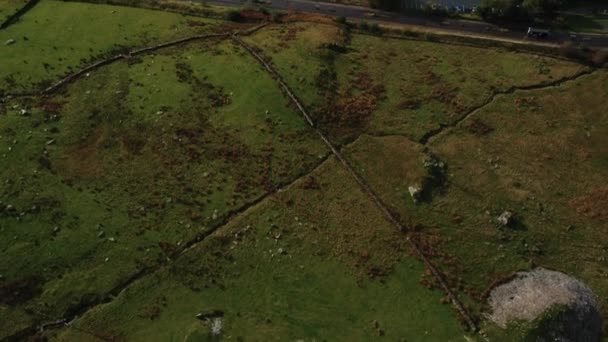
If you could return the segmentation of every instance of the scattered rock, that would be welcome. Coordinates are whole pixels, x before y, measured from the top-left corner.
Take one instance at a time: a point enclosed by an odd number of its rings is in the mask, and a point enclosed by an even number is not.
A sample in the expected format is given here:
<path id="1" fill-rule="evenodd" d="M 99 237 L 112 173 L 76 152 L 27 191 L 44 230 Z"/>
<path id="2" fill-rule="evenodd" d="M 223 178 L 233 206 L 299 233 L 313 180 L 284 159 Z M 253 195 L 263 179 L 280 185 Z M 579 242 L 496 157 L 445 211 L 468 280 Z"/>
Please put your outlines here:
<path id="1" fill-rule="evenodd" d="M 222 319 L 221 317 L 217 317 L 212 320 L 211 329 L 211 331 L 212 335 L 217 336 L 221 335 L 222 325 Z"/>
<path id="2" fill-rule="evenodd" d="M 109 243 L 110 242 L 115 242 L 113 243 L 117 242 L 115 238 L 113 237 L 112 237 L 108 238 Z"/>
<path id="3" fill-rule="evenodd" d="M 16 43 L 16 40 L 14 39 L 8 39 L 5 43 L 4 45 L 6 46 L 11 45 Z"/>

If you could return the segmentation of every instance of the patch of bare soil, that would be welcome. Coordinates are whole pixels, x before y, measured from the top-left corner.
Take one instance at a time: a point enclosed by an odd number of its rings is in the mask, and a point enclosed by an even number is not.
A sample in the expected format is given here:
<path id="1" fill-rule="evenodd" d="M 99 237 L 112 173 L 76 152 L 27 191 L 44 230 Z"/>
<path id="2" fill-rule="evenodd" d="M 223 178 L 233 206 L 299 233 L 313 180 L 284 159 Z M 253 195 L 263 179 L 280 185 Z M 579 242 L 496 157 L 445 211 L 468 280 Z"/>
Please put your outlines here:
<path id="1" fill-rule="evenodd" d="M 570 204 L 578 213 L 588 217 L 602 221 L 608 221 L 608 187 L 602 187 L 593 191 L 587 195 L 576 198 L 570 201 Z"/>

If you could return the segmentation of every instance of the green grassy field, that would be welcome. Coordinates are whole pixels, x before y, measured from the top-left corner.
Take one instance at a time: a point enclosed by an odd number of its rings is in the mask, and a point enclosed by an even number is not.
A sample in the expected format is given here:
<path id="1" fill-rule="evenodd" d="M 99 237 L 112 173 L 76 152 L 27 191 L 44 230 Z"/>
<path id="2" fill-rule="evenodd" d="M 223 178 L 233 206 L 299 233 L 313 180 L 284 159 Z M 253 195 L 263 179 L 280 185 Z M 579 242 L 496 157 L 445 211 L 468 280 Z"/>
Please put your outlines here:
<path id="1" fill-rule="evenodd" d="M 585 68 L 577 64 L 548 58 L 516 53 L 469 47 L 455 46 L 426 42 L 382 38 L 348 33 L 326 24 L 300 24 L 281 25 L 262 30 L 248 39 L 251 43 L 261 48 L 291 85 L 308 105 L 317 120 L 339 141 L 352 139 L 363 131 L 379 135 L 403 135 L 417 141 L 428 132 L 455 121 L 471 109 L 485 102 L 494 92 L 504 91 L 513 86 L 526 86 L 551 81 L 572 75 Z"/>
<path id="2" fill-rule="evenodd" d="M 247 211 L 209 238 L 186 253 L 171 266 L 136 284 L 110 304 L 98 307 L 68 330 L 54 337 L 60 340 L 94 340 L 98 337 L 134 340 L 198 340 L 211 336 L 209 325 L 195 318 L 198 313 L 219 310 L 223 312 L 223 335 L 237 340 L 293 340 L 297 339 L 360 340 L 374 339 L 436 341 L 464 341 L 464 334 L 449 306 L 440 303 L 441 293 L 424 288 L 418 281 L 423 272 L 420 263 L 407 256 L 403 239 L 380 215 L 339 165 L 332 158 L 307 177 L 296 182 L 283 192 L 269 198 Z M 390 276 L 384 279 L 376 273 L 393 269 Z"/>
<path id="3" fill-rule="evenodd" d="M 36 295 L 18 304 L 25 309 L 32 307 L 36 317 L 56 316 L 81 301 L 99 296 L 141 267 L 160 263 L 170 251 L 206 229 L 212 229 L 226 215 L 306 172 L 327 152 L 295 113 L 290 110 L 272 80 L 260 70 L 248 68 L 249 60 L 240 49 L 228 43 L 208 43 L 145 58 L 134 64 L 120 62 L 103 69 L 70 86 L 66 94 L 34 102 L 14 102 L 18 110 L 9 109 L 3 119 L 1 147 L 3 160 L 2 180 L 6 180 L 1 197 L 16 210 L 3 220 L 2 234 L 12 238 L 3 240 L 2 275 L 8 279 L 35 279 Z M 21 108 L 28 108 L 31 116 L 19 116 Z M 244 76 L 250 83 L 240 82 Z"/>
<path id="4" fill-rule="evenodd" d="M 483 293 L 495 281 L 517 270 L 538 266 L 561 270 L 580 278 L 591 287 L 605 307 L 608 297 L 605 267 L 607 255 L 605 221 L 606 188 L 603 181 L 607 176 L 607 165 L 605 99 L 594 94 L 607 88 L 608 75 L 602 71 L 560 87 L 534 91 L 524 91 L 501 97 L 460 124 L 430 142 L 426 149 L 400 136 L 375 137 L 363 136 L 347 149 L 347 155 L 361 175 L 381 194 L 385 202 L 415 229 L 450 279 L 464 292 L 477 301 L 477 310 L 485 311 Z M 500 228 L 496 219 L 505 209 L 517 212 L 517 224 L 511 228 Z M 408 186 L 420 186 L 427 190 L 420 203 L 415 203 L 408 192 Z M 430 153 L 446 166 L 435 173 L 424 167 Z"/>
<path id="5" fill-rule="evenodd" d="M 266 55 L 312 114 L 319 128 L 340 146 L 345 158 L 409 231 L 399 234 L 330 152 L 256 60 L 230 39 L 196 41 L 121 60 L 95 70 L 49 96 L 3 98 L 0 102 L 0 326 L 0 340 L 30 326 L 78 314 L 73 323 L 38 334 L 53 340 L 364 340 L 455 341 L 475 340 L 421 261 L 414 256 L 406 239 L 413 239 L 444 274 L 449 286 L 495 340 L 510 340 L 522 332 L 503 331 L 484 321 L 485 301 L 482 294 L 495 279 L 537 265 L 568 272 L 590 285 L 606 308 L 608 298 L 605 235 L 608 166 L 606 100 L 600 94 L 607 92 L 608 74 L 602 69 L 555 87 L 505 94 L 465 118 L 467 112 L 512 87 L 541 85 L 577 74 L 586 68 L 576 63 L 512 52 L 352 34 L 326 19 L 302 23 L 297 15 L 289 14 L 284 24 L 272 24 L 243 39 Z M 9 67 L 0 70 L 0 90 L 35 89 L 103 54 L 205 32 L 233 30 L 245 25 L 135 8 L 49 0 L 41 2 L 17 23 L 0 32 L 0 40 L 15 39 L 17 43 L 0 47 L 0 57 Z M 507 208 L 517 213 L 514 228 L 498 228 L 495 218 Z M 426 144 L 417 141 L 439 126 L 445 129 Z M 416 203 L 407 190 L 412 185 L 424 189 Z M 127 286 L 121 285 L 143 269 L 146 273 Z M 208 320 L 196 318 L 199 313 L 211 315 Z"/>
<path id="6" fill-rule="evenodd" d="M 0 32 L 0 57 L 4 65 L 0 72 L 0 90 L 12 92 L 31 89 L 40 84 L 44 85 L 106 54 L 120 52 L 125 49 L 136 48 L 187 36 L 217 30 L 226 23 L 221 21 L 135 8 L 46 0 L 41 2 L 21 18 L 18 25 L 13 25 Z M 15 44 L 3 45 L 9 39 L 15 40 Z"/>

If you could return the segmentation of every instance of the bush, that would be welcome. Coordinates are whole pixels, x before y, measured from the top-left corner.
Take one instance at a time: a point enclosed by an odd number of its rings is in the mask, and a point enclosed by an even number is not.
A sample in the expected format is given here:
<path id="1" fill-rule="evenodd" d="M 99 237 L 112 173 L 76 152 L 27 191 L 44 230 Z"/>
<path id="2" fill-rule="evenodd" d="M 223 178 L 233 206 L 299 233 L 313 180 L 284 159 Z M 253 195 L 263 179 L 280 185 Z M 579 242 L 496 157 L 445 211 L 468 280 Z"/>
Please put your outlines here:
<path id="1" fill-rule="evenodd" d="M 369 29 L 368 29 L 370 33 L 376 34 L 379 35 L 383 33 L 383 29 L 376 23 L 372 23 L 371 25 L 370 23 Z"/>
<path id="2" fill-rule="evenodd" d="M 605 66 L 608 61 L 608 51 L 604 50 L 598 50 L 600 51 L 595 51 L 592 55 L 592 62 L 594 66 L 600 67 Z"/>
<path id="3" fill-rule="evenodd" d="M 283 13 L 282 13 L 278 11 L 272 11 L 271 14 L 271 21 L 274 22 L 280 22 L 282 17 L 283 17 Z"/>
<path id="4" fill-rule="evenodd" d="M 240 22 L 244 19 L 239 10 L 231 10 L 226 13 L 226 19 L 230 21 L 236 22 Z"/>
<path id="5" fill-rule="evenodd" d="M 335 19 L 338 24 L 345 25 L 347 24 L 347 20 L 346 17 L 342 16 L 340 16 Z"/>
<path id="6" fill-rule="evenodd" d="M 359 23 L 359 28 L 364 31 L 369 31 L 370 27 L 369 23 L 365 22 L 367 21 L 363 21 Z"/>

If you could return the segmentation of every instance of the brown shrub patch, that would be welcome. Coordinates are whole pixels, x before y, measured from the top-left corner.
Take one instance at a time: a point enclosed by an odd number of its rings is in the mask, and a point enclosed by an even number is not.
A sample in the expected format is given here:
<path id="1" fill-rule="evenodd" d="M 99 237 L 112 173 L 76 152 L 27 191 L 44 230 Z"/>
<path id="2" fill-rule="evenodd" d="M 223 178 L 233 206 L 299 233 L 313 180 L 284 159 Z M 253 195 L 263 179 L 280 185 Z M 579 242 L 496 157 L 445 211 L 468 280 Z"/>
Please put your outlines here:
<path id="1" fill-rule="evenodd" d="M 572 199 L 570 204 L 579 214 L 602 221 L 608 220 L 608 187 L 602 187 L 592 191 L 592 192 L 587 195 Z"/>
<path id="2" fill-rule="evenodd" d="M 246 21 L 262 21 L 269 20 L 270 16 L 267 14 L 263 13 L 259 11 L 251 10 L 244 10 L 240 11 L 240 13 L 241 17 Z"/>
<path id="3" fill-rule="evenodd" d="M 282 21 L 286 23 L 289 22 L 313 22 L 325 24 L 329 24 L 334 25 L 335 23 L 333 19 L 327 16 L 318 14 L 310 13 L 291 12 L 286 15 L 282 17 Z"/>
<path id="4" fill-rule="evenodd" d="M 187 23 L 188 26 L 191 27 L 202 27 L 207 26 L 207 23 L 206 23 L 199 21 L 192 20 L 188 20 Z"/>
<path id="5" fill-rule="evenodd" d="M 449 87 L 445 84 L 436 84 L 432 89 L 430 94 L 430 98 L 441 102 L 447 104 L 451 104 L 455 102 L 456 94 L 457 89 Z"/>
<path id="6" fill-rule="evenodd" d="M 45 112 L 51 114 L 60 114 L 62 110 L 64 103 L 65 102 L 61 102 L 43 98 L 37 105 L 37 106 Z"/>
<path id="7" fill-rule="evenodd" d="M 470 124 L 466 126 L 467 130 L 471 133 L 477 136 L 482 136 L 487 134 L 493 131 L 494 130 L 493 128 L 489 126 L 478 118 L 474 118 Z"/>
<path id="8" fill-rule="evenodd" d="M 0 303 L 2 304 L 13 305 L 22 303 L 38 295 L 41 291 L 43 281 L 40 277 L 32 276 L 28 276 L 26 277 L 20 278 L 1 285 L 0 288 Z"/>
<path id="9" fill-rule="evenodd" d="M 67 174 L 73 177 L 83 177 L 99 175 L 102 172 L 103 168 L 102 164 L 98 157 L 98 151 L 105 139 L 105 130 L 102 126 L 98 126 L 90 137 L 77 146 L 71 149 L 71 151 L 61 157 L 59 162 L 60 168 L 64 170 Z"/>

